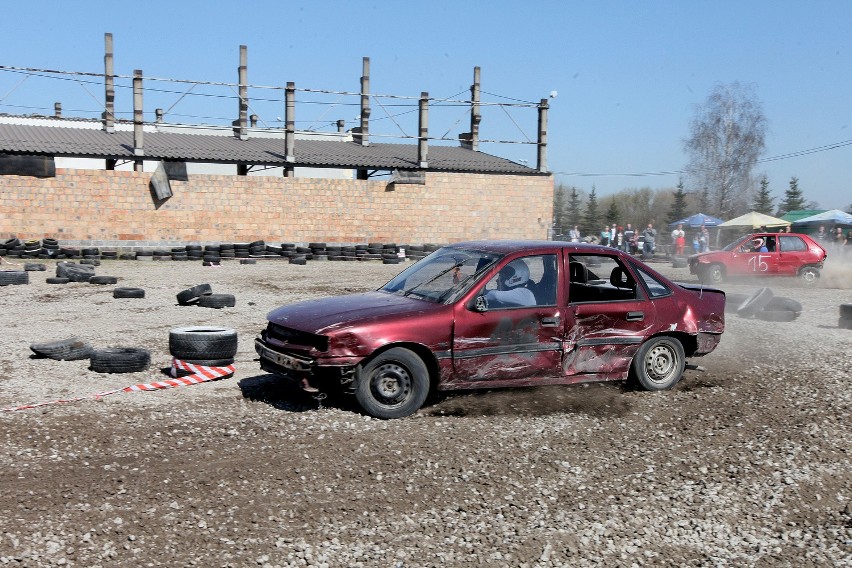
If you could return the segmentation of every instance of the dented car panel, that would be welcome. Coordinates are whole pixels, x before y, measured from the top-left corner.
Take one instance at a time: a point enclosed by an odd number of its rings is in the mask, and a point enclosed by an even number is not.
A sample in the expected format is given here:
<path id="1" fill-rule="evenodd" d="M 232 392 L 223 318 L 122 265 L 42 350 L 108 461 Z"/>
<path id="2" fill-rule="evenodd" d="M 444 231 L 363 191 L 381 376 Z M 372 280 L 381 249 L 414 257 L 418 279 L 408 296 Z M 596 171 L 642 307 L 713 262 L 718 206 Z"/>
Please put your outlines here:
<path id="1" fill-rule="evenodd" d="M 394 397 L 394 380 L 416 390 L 418 382 L 406 383 L 421 367 L 411 363 L 412 357 L 422 362 L 429 375 L 428 384 L 439 390 L 541 385 L 626 379 L 644 343 L 663 335 L 678 340 L 686 357 L 701 356 L 714 351 L 724 331 L 724 291 L 704 286 L 674 283 L 639 261 L 613 248 L 555 241 L 474 241 L 446 247 L 413 265 L 377 291 L 285 305 L 267 314 L 268 324 L 255 344 L 264 370 L 307 382 L 320 390 L 346 389 L 358 391 L 364 369 L 377 374 L 378 395 L 361 388 L 361 396 Z M 382 355 L 388 351 L 396 357 L 387 363 Z M 514 276 L 513 286 L 508 285 L 507 275 Z M 382 362 L 375 371 L 374 359 Z"/>

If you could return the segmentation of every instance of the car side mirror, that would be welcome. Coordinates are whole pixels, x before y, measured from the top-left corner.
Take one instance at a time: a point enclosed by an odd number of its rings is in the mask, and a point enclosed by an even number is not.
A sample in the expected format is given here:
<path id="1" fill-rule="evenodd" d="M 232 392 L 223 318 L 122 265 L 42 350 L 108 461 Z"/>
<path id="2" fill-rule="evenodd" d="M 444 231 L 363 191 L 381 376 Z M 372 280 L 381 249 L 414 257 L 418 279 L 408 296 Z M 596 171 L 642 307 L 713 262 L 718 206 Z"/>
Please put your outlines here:
<path id="1" fill-rule="evenodd" d="M 488 311 L 488 303 L 486 298 L 482 295 L 476 297 L 473 308 L 474 308 L 474 311 L 482 313 Z"/>

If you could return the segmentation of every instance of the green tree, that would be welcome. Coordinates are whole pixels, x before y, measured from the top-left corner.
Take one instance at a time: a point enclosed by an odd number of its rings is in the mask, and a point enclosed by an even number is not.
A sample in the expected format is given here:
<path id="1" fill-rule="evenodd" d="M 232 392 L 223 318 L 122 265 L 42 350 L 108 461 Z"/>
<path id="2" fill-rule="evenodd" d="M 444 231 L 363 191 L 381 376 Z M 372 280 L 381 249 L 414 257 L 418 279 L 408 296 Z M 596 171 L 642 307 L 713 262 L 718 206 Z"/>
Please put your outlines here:
<path id="1" fill-rule="evenodd" d="M 698 208 L 700 213 L 708 214 L 707 211 L 710 211 L 710 197 L 709 190 L 705 187 L 699 195 Z"/>
<path id="2" fill-rule="evenodd" d="M 601 222 L 599 212 L 595 186 L 593 185 L 587 200 L 585 212 L 583 218 L 582 234 L 586 235 L 587 234 L 597 235 L 600 231 L 600 226 Z"/>
<path id="3" fill-rule="evenodd" d="M 614 223 L 618 225 L 619 219 L 619 209 L 615 199 L 611 199 L 609 205 L 605 218 L 610 225 Z"/>
<path id="4" fill-rule="evenodd" d="M 554 191 L 553 204 L 553 222 L 554 236 L 558 234 L 565 234 L 567 231 L 565 215 L 566 215 L 565 198 L 565 189 L 563 185 L 559 184 Z"/>
<path id="5" fill-rule="evenodd" d="M 760 178 L 760 188 L 756 195 L 752 206 L 752 210 L 771 216 L 774 209 L 774 202 L 775 198 L 771 196 L 771 192 L 769 189 L 769 183 L 767 178 L 765 175 Z"/>
<path id="6" fill-rule="evenodd" d="M 581 198 L 576 187 L 571 187 L 571 194 L 568 200 L 566 215 L 568 225 L 572 228 L 575 225 L 581 225 L 582 219 L 581 202 Z"/>
<path id="7" fill-rule="evenodd" d="M 686 196 L 682 179 L 680 179 L 674 193 L 674 201 L 670 209 L 668 219 L 668 223 L 671 223 L 686 217 Z"/>
<path id="8" fill-rule="evenodd" d="M 734 211 L 746 207 L 749 190 L 753 186 L 751 172 L 764 149 L 767 123 L 760 103 L 751 87 L 735 82 L 730 84 L 718 84 L 698 111 L 690 126 L 691 135 L 685 142 L 685 150 L 691 158 L 688 167 L 694 186 L 709 188 L 709 206 L 703 213 L 729 218 Z"/>
<path id="9" fill-rule="evenodd" d="M 785 193 L 784 200 L 780 203 L 777 215 L 780 216 L 791 211 L 800 210 L 805 208 L 805 200 L 802 192 L 798 186 L 798 178 L 793 176 L 789 183 L 789 187 Z"/>

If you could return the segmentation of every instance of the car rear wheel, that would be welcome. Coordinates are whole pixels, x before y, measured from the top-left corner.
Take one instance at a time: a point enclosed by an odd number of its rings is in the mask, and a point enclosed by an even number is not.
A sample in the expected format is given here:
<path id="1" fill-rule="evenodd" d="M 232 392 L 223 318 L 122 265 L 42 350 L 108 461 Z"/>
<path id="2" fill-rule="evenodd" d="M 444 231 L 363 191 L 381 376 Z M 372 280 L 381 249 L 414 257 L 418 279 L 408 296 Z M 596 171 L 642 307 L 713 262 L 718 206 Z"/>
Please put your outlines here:
<path id="1" fill-rule="evenodd" d="M 425 401 L 429 391 L 429 373 L 423 360 L 410 350 L 397 347 L 381 353 L 359 369 L 357 387 L 355 393 L 356 400 L 366 413 L 374 417 L 384 419 L 400 418 L 411 415 L 419 409 Z"/>
<path id="2" fill-rule="evenodd" d="M 653 391 L 666 390 L 672 388 L 680 379 L 685 368 L 685 355 L 683 347 L 676 338 L 665 336 L 659 336 L 651 339 L 642 345 L 634 358 L 631 368 L 634 380 L 646 390 Z"/>
<path id="3" fill-rule="evenodd" d="M 714 284 L 721 284 L 725 279 L 725 271 L 722 265 L 718 264 L 712 264 L 701 269 L 699 273 L 700 280 L 704 283 Z"/>
<path id="4" fill-rule="evenodd" d="M 802 268 L 799 272 L 799 277 L 807 284 L 813 284 L 819 279 L 820 275 L 819 269 L 812 266 L 807 266 Z"/>

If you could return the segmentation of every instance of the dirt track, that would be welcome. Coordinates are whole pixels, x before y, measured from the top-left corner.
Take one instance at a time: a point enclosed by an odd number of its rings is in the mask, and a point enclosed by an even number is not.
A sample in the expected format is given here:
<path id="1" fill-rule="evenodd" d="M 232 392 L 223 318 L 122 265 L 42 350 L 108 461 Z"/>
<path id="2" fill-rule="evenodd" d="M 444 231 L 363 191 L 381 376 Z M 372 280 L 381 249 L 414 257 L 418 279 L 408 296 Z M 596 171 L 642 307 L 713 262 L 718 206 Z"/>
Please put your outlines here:
<path id="1" fill-rule="evenodd" d="M 631 391 L 619 384 L 487 392 L 448 396 L 408 419 L 381 422 L 361 415 L 345 401 L 330 407 L 285 387 L 258 368 L 252 344 L 270 309 L 285 302 L 377 288 L 399 270 L 401 266 L 358 262 L 226 264 L 218 268 L 183 262 L 104 261 L 96 274 L 119 276 L 119 286 L 145 287 L 145 299 L 113 299 L 112 287 L 87 284 L 48 285 L 54 264 L 48 260 L 48 272 L 32 272 L 30 285 L 0 287 L 4 331 L 0 338 L 0 407 L 75 397 L 167 378 L 160 370 L 169 366 L 168 330 L 185 325 L 214 324 L 237 329 L 240 343 L 233 379 L 150 393 L 121 393 L 94 400 L 0 413 L 4 451 L 0 463 L 0 565 L 31 566 L 631 566 L 848 566 L 852 561 L 852 475 L 850 471 L 852 331 L 837 328 L 838 304 L 852 302 L 849 267 L 830 266 L 819 287 L 805 290 L 794 282 L 766 281 L 724 286 L 733 293 L 766 286 L 805 305 L 799 320 L 772 324 L 728 314 L 726 335 L 715 353 L 693 362 L 706 366 L 706 373 L 691 371 L 673 391 L 655 394 Z M 30 358 L 29 343 L 73 336 L 99 346 L 136 346 L 151 349 L 153 365 L 148 372 L 106 375 L 87 370 L 87 362 Z M 237 297 L 237 307 L 218 310 L 176 305 L 175 293 L 204 281 Z M 653 265 L 676 279 L 691 280 L 687 270 Z"/>

